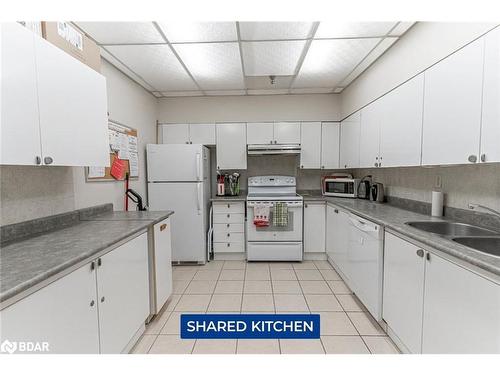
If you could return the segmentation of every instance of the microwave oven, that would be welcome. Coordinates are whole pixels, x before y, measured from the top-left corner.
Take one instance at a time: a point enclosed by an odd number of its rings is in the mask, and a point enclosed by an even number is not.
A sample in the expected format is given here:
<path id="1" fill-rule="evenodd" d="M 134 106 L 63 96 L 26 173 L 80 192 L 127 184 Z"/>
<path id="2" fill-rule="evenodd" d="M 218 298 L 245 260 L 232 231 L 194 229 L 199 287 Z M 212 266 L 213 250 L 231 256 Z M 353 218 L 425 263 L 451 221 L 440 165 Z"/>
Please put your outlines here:
<path id="1" fill-rule="evenodd" d="M 357 198 L 357 190 L 359 183 L 359 179 L 347 178 L 325 178 L 323 181 L 322 191 L 323 189 L 323 195 L 328 196 L 338 197 Z"/>

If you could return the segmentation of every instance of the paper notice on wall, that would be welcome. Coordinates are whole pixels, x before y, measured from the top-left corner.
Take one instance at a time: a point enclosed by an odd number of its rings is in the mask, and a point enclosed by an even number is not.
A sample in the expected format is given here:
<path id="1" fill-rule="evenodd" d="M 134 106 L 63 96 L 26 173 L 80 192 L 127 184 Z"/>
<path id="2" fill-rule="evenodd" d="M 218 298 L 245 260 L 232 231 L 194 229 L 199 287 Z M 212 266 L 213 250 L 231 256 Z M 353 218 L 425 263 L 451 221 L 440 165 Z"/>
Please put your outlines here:
<path id="1" fill-rule="evenodd" d="M 109 142 L 111 151 L 113 151 L 115 152 L 119 150 L 119 140 L 118 135 L 120 134 L 116 131 L 111 129 L 109 129 Z"/>
<path id="2" fill-rule="evenodd" d="M 91 178 L 97 178 L 104 177 L 105 175 L 105 167 L 89 167 L 88 173 L 88 177 Z"/>
<path id="3" fill-rule="evenodd" d="M 123 160 L 128 160 L 129 158 L 129 148 L 128 135 L 123 133 L 119 133 L 118 136 L 118 157 Z"/>
<path id="4" fill-rule="evenodd" d="M 138 153 L 136 152 L 131 152 L 129 155 L 129 161 L 130 177 L 138 177 L 139 175 L 138 157 Z"/>
<path id="5" fill-rule="evenodd" d="M 138 151 L 137 141 L 137 137 L 135 136 L 129 135 L 128 138 L 128 149 L 129 153 L 137 153 Z"/>
<path id="6" fill-rule="evenodd" d="M 65 22 L 57 22 L 57 30 L 60 37 L 64 39 L 72 45 L 80 50 L 83 50 L 83 34 L 78 31 L 67 23 Z"/>

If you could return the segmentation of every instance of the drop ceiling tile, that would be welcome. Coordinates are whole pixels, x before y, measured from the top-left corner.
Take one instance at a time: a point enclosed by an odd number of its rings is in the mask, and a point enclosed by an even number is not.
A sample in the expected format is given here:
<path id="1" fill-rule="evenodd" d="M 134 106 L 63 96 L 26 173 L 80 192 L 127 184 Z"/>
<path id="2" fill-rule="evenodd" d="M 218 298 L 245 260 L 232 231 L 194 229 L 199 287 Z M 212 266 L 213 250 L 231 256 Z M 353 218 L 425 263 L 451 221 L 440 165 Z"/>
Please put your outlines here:
<path id="1" fill-rule="evenodd" d="M 395 28 L 391 30 L 392 31 L 388 34 L 391 36 L 400 36 L 402 35 L 410 28 L 416 23 L 414 22 L 399 22 Z"/>
<path id="2" fill-rule="evenodd" d="M 159 25 L 167 38 L 171 43 L 186 42 L 203 42 L 226 41 L 237 41 L 236 22 L 180 22 L 160 22 Z"/>
<path id="3" fill-rule="evenodd" d="M 309 94 L 326 93 L 330 93 L 332 92 L 332 88 L 294 88 L 290 90 L 291 93 L 296 94 Z"/>
<path id="4" fill-rule="evenodd" d="M 100 46 L 100 51 L 101 57 L 105 59 L 123 73 L 143 87 L 149 91 L 155 91 L 155 89 L 136 74 L 112 55 L 104 48 Z"/>
<path id="5" fill-rule="evenodd" d="M 247 76 L 245 81 L 247 89 L 280 89 L 289 87 L 294 77 L 292 76 L 279 76 L 275 77 L 275 82 L 276 83 L 272 84 L 268 76 L 255 76 L 251 77 Z"/>
<path id="6" fill-rule="evenodd" d="M 279 95 L 288 94 L 290 90 L 286 89 L 258 89 L 256 90 L 248 90 L 248 94 L 251 95 Z"/>
<path id="7" fill-rule="evenodd" d="M 328 22 L 321 22 L 315 34 L 315 38 L 346 38 L 369 37 L 376 37 L 385 36 L 397 22 L 337 22 L 332 21 Z"/>
<path id="8" fill-rule="evenodd" d="M 177 44 L 173 46 L 186 66 L 203 90 L 244 89 L 244 82 L 238 43 L 212 43 L 208 44 Z"/>
<path id="9" fill-rule="evenodd" d="M 245 95 L 245 90 L 209 90 L 204 93 L 208 96 L 238 96 Z"/>
<path id="10" fill-rule="evenodd" d="M 100 44 L 129 44 L 152 43 L 164 43 L 164 39 L 155 27 L 152 22 L 75 22 L 76 25 L 82 29 L 85 33 L 89 35 Z"/>
<path id="11" fill-rule="evenodd" d="M 267 41 L 265 42 L 242 42 L 242 49 L 243 61 L 245 69 L 245 74 L 248 76 L 289 75 L 294 75 L 298 61 L 301 55 L 305 45 L 305 41 Z"/>
<path id="12" fill-rule="evenodd" d="M 396 37 L 387 37 L 382 40 L 366 57 L 341 83 L 341 86 L 345 87 L 361 74 L 376 60 L 388 49 L 399 39 Z"/>
<path id="13" fill-rule="evenodd" d="M 203 92 L 201 91 L 167 91 L 160 94 L 165 97 L 186 97 L 199 96 L 203 96 Z"/>
<path id="14" fill-rule="evenodd" d="M 198 89 L 196 85 L 182 66 L 168 45 L 121 45 L 119 46 L 106 46 L 107 49 L 133 71 L 157 90 L 154 91 L 168 91 L 175 90 L 181 91 Z"/>
<path id="15" fill-rule="evenodd" d="M 375 46 L 382 39 L 376 38 L 370 38 L 368 39 L 348 39 L 326 40 L 314 40 L 311 45 L 296 80 L 293 85 L 294 88 L 329 87 L 330 88 L 336 87 L 362 60 Z"/>
<path id="16" fill-rule="evenodd" d="M 305 39 L 309 37 L 312 29 L 313 23 L 311 22 L 239 22 L 240 34 L 240 38 L 243 40 L 265 40 L 288 39 Z"/>

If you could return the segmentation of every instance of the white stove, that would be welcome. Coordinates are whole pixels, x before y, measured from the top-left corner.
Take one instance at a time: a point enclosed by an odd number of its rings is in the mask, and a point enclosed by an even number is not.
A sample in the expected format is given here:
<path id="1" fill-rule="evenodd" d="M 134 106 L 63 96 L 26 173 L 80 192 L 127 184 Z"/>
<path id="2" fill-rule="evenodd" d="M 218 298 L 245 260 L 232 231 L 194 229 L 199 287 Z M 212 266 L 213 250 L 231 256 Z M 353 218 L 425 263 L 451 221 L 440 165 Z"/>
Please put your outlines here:
<path id="1" fill-rule="evenodd" d="M 292 176 L 256 176 L 248 179 L 247 211 L 247 260 L 252 261 L 301 261 L 303 257 L 303 198 L 296 193 L 296 179 Z M 288 209 L 288 218 L 286 226 L 273 226 L 272 222 L 273 208 L 276 202 L 285 203 Z M 255 226 L 254 221 L 254 210 L 256 206 L 269 207 L 271 216 L 269 226 Z"/>

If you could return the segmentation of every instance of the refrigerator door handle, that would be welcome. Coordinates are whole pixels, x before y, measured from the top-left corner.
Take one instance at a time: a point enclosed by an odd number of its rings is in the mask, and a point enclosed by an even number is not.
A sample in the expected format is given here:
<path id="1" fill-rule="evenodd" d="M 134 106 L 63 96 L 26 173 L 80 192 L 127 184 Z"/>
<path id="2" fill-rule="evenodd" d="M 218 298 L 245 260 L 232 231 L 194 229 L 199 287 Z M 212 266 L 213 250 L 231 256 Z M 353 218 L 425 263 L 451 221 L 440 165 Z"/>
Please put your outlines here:
<path id="1" fill-rule="evenodd" d="M 196 153 L 196 165 L 197 181 L 200 181 L 201 169 L 201 158 L 200 153 Z"/>
<path id="2" fill-rule="evenodd" d="M 197 206 L 198 214 L 201 214 L 201 183 L 198 183 L 197 186 Z"/>

